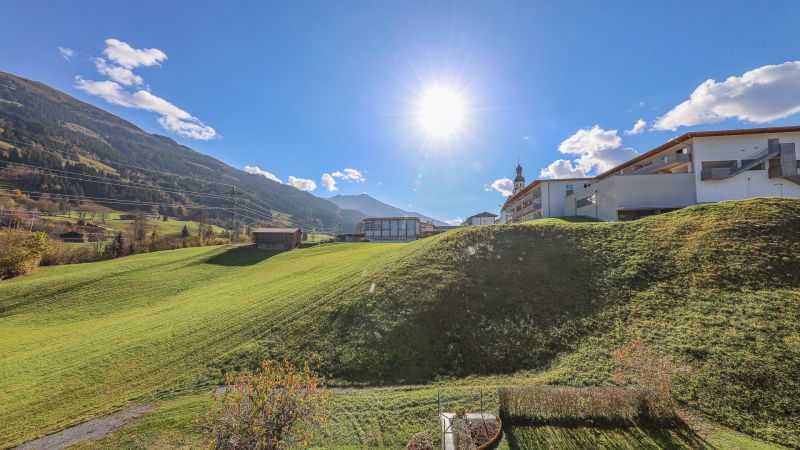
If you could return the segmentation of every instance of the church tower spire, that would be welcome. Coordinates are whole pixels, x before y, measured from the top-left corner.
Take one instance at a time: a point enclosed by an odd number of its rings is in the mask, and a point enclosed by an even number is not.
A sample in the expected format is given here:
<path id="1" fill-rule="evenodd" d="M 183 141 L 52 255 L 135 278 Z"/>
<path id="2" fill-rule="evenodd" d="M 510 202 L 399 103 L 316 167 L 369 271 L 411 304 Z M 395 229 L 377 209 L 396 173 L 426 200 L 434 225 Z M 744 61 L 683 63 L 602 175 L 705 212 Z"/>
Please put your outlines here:
<path id="1" fill-rule="evenodd" d="M 525 179 L 522 173 L 522 167 L 518 156 L 518 164 L 516 168 L 516 176 L 514 180 L 514 187 L 512 193 L 512 195 L 520 191 L 525 185 Z"/>

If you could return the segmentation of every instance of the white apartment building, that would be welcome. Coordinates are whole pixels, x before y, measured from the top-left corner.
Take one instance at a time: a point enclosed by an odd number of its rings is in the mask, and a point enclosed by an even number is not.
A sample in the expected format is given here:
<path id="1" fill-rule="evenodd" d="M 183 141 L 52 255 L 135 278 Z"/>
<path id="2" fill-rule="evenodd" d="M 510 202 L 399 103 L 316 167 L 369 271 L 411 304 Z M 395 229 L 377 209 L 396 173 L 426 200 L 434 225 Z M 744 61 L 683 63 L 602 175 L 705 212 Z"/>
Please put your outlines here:
<path id="1" fill-rule="evenodd" d="M 565 204 L 566 197 L 577 190 L 581 190 L 593 183 L 593 178 L 536 180 L 527 186 L 518 187 L 518 179 L 524 184 L 524 179 L 521 174 L 521 168 L 518 164 L 514 192 L 506 201 L 501 209 L 501 223 L 517 223 L 534 219 L 556 217 L 562 217 L 566 215 Z"/>
<path id="2" fill-rule="evenodd" d="M 773 196 L 800 197 L 800 154 L 797 150 L 800 145 L 800 126 L 695 132 L 687 133 L 606 172 L 587 183 L 583 180 L 574 180 L 583 187 L 565 195 L 563 216 L 590 216 L 605 221 L 628 220 L 677 209 L 700 203 Z M 535 217 L 527 215 L 522 220 Z"/>

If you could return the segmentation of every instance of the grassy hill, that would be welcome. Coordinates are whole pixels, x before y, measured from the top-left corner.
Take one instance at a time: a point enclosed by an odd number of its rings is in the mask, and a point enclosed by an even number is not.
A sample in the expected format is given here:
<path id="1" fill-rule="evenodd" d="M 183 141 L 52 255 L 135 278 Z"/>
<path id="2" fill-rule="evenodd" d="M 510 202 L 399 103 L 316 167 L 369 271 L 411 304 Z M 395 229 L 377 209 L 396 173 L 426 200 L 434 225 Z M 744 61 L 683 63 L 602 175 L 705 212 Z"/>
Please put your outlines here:
<path id="1" fill-rule="evenodd" d="M 276 255 L 235 247 L 196 248 L 132 256 L 113 261 L 41 269 L 36 275 L 0 283 L 0 432 L 0 441 L 11 445 L 117 409 L 130 402 L 148 402 L 200 391 L 219 380 L 223 371 L 249 366 L 263 358 L 286 356 L 315 363 L 329 376 L 350 383 L 424 382 L 438 377 L 526 372 L 511 378 L 478 378 L 480 386 L 527 381 L 590 384 L 611 382 L 611 351 L 635 336 L 676 360 L 681 403 L 734 428 L 791 445 L 800 445 L 795 432 L 800 426 L 800 266 L 800 200 L 760 199 L 698 206 L 630 223 L 573 223 L 546 219 L 515 226 L 471 227 L 409 244 L 347 244 L 325 245 Z M 409 405 L 433 404 L 408 398 Z"/>

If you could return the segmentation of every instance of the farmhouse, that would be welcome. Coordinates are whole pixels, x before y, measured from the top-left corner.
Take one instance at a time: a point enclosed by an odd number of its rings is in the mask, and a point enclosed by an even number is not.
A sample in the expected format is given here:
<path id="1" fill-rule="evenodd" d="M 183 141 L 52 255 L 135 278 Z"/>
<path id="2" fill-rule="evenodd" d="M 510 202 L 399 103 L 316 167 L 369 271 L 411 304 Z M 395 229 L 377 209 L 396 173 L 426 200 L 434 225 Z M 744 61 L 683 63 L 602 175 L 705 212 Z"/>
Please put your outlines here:
<path id="1" fill-rule="evenodd" d="M 469 217 L 462 222 L 462 226 L 471 226 L 493 224 L 498 216 L 495 214 L 487 212 L 482 212 Z"/>
<path id="2" fill-rule="evenodd" d="M 280 250 L 278 251 L 292 250 L 299 247 L 302 239 L 302 231 L 298 228 L 259 228 L 253 231 L 253 239 L 258 249 L 267 250 Z"/>
<path id="3" fill-rule="evenodd" d="M 800 154 L 796 148 L 800 143 L 800 126 L 694 132 L 686 133 L 593 178 L 553 180 L 537 180 L 523 188 L 518 187 L 518 178 L 525 182 L 518 164 L 513 194 L 508 198 L 501 210 L 501 223 L 513 223 L 544 217 L 577 216 L 589 216 L 605 221 L 629 220 L 673 210 L 700 203 L 775 196 L 800 198 Z"/>

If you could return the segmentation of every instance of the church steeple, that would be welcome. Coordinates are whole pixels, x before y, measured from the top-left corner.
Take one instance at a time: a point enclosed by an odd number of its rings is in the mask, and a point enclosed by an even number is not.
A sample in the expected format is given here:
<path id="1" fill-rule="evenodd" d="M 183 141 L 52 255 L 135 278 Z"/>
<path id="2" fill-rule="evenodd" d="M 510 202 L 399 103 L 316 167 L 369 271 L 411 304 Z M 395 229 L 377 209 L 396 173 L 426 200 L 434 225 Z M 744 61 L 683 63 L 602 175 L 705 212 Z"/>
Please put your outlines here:
<path id="1" fill-rule="evenodd" d="M 514 186 L 512 195 L 520 191 L 525 185 L 525 179 L 522 173 L 522 167 L 518 156 L 518 164 L 516 170 L 516 176 L 514 180 Z"/>

